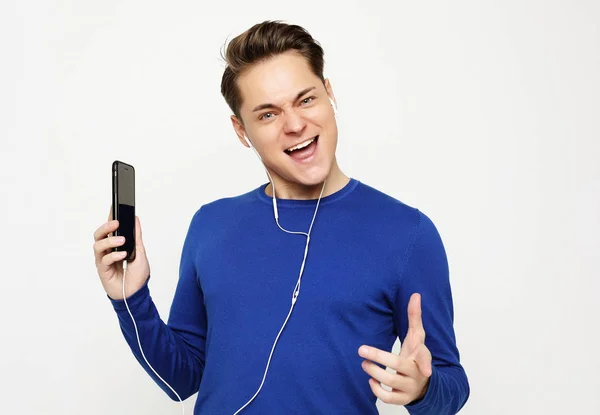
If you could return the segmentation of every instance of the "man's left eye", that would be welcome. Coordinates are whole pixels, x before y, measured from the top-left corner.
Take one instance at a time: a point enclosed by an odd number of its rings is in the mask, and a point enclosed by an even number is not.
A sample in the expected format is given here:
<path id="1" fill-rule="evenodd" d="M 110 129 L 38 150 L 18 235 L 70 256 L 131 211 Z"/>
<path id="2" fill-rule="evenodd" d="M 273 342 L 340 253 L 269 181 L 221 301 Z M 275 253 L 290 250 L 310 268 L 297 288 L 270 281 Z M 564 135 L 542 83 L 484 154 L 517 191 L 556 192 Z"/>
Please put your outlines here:
<path id="1" fill-rule="evenodd" d="M 311 101 L 312 101 L 314 97 L 307 97 L 309 98 L 305 98 L 302 102 L 303 104 L 307 104 Z"/>

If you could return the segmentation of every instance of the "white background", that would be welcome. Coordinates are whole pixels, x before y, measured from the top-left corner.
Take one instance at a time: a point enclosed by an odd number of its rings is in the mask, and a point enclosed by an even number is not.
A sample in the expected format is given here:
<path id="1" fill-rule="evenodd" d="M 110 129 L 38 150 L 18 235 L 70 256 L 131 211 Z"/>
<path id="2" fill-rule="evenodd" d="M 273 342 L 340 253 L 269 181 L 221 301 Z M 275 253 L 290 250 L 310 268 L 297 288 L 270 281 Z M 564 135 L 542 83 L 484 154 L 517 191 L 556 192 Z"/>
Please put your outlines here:
<path id="1" fill-rule="evenodd" d="M 6 1 L 0 4 L 0 108 L 2 255 L 0 355 L 0 414 L 179 414 L 179 404 L 170 400 L 142 370 L 123 339 L 115 315 L 95 272 L 92 232 L 107 219 L 111 198 L 110 165 L 115 158 L 134 164 L 137 172 L 137 206 L 152 270 L 151 294 L 165 321 L 173 297 L 182 245 L 192 215 L 204 202 L 245 192 L 267 181 L 255 155 L 241 146 L 230 125 L 229 110 L 219 92 L 224 65 L 219 52 L 225 41 L 264 19 L 281 19 L 306 27 L 325 48 L 326 70 L 339 102 L 339 160 L 342 171 L 427 213 L 437 225 L 448 252 L 455 305 L 455 326 L 461 358 L 470 380 L 471 396 L 461 414 L 600 414 L 599 254 L 600 250 L 600 3 L 596 1 L 462 1 L 274 2 L 226 1 L 210 7 L 198 1 Z M 407 413 L 403 408 L 380 405 L 382 414 Z M 191 415 L 195 396 L 185 402 Z"/>

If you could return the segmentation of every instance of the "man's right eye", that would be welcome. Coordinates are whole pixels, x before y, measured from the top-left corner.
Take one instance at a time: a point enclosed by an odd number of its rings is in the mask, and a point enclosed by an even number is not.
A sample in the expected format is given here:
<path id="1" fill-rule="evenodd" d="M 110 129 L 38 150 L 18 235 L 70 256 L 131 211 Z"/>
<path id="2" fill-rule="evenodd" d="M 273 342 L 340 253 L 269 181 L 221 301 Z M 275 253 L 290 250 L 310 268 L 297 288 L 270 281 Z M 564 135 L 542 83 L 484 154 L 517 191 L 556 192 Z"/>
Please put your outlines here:
<path id="1" fill-rule="evenodd" d="M 273 118 L 271 117 L 266 117 L 269 115 L 273 115 L 273 113 L 269 112 L 262 114 L 259 118 L 259 120 L 268 119 Z"/>

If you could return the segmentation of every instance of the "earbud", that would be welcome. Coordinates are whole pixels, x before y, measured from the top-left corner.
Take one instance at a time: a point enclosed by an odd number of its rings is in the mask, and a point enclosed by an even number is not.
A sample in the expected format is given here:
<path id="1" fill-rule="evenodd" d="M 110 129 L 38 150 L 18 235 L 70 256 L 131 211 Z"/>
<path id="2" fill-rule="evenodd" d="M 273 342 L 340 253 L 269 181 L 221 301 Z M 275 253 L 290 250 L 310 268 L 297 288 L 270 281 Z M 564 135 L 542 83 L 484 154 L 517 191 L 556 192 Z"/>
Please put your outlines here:
<path id="1" fill-rule="evenodd" d="M 245 134 L 244 137 L 246 141 L 250 148 L 253 148 L 253 146 L 249 139 Z"/>
<path id="2" fill-rule="evenodd" d="M 334 115 L 337 116 L 337 108 L 335 104 L 335 103 L 332 98 L 329 98 L 330 101 L 334 111 Z"/>

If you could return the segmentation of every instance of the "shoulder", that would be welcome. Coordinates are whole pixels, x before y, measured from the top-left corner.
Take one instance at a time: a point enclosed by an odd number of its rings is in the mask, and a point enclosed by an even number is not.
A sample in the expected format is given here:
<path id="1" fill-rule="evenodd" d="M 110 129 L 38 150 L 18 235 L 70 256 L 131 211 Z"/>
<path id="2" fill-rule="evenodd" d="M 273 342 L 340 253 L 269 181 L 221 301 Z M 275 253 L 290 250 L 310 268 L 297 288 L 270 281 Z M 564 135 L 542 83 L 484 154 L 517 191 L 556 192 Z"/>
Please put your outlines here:
<path id="1" fill-rule="evenodd" d="M 410 231 L 414 238 L 431 236 L 435 237 L 437 234 L 437 229 L 431 218 L 421 209 L 409 204 L 404 201 L 376 188 L 359 181 L 358 193 L 360 203 L 368 210 L 382 220 L 388 222 L 388 226 L 398 229 L 398 225 L 403 232 Z"/>
<path id="2" fill-rule="evenodd" d="M 405 224 L 411 224 L 415 227 L 419 223 L 421 214 L 420 210 L 400 199 L 365 183 L 359 182 L 357 195 L 360 203 L 367 209 L 381 218 L 396 223 L 399 221 Z"/>
<path id="3" fill-rule="evenodd" d="M 260 202 L 256 196 L 257 188 L 242 194 L 220 198 L 204 204 L 197 209 L 193 215 L 191 222 L 191 226 L 199 226 L 201 223 L 208 224 L 225 220 L 234 216 L 239 217 L 241 213 L 247 213 L 256 209 Z"/>

